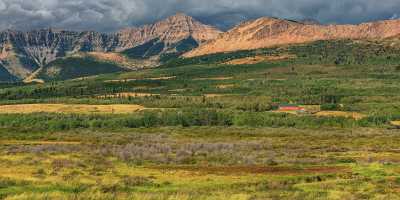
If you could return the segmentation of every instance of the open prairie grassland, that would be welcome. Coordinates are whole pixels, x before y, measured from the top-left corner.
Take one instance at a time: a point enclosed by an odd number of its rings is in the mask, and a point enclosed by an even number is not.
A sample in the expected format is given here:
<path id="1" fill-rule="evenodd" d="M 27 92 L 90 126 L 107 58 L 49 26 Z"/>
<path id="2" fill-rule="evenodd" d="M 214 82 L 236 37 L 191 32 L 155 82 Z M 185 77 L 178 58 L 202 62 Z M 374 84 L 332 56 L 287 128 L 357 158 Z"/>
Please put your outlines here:
<path id="1" fill-rule="evenodd" d="M 0 172 L 0 197 L 6 199 L 188 199 L 399 199 L 400 183 L 400 152 L 398 144 L 399 136 L 395 130 L 363 129 L 357 130 L 347 129 L 317 130 L 282 128 L 195 128 L 162 128 L 132 129 L 119 132 L 86 130 L 45 133 L 41 132 L 15 133 L 3 132 L 1 140 Z"/>
<path id="2" fill-rule="evenodd" d="M 72 80 L 39 84 L 0 84 L 0 199 L 145 199 L 188 199 L 192 200 L 215 199 L 261 200 L 268 199 L 337 199 L 360 199 L 393 200 L 400 199 L 400 64 L 400 49 L 371 42 L 331 41 L 294 46 L 212 55 L 189 59 L 175 59 L 167 62 L 159 68 L 129 72 L 108 74 Z M 304 110 L 300 112 L 287 111 L 278 109 L 281 104 L 296 104 Z"/>

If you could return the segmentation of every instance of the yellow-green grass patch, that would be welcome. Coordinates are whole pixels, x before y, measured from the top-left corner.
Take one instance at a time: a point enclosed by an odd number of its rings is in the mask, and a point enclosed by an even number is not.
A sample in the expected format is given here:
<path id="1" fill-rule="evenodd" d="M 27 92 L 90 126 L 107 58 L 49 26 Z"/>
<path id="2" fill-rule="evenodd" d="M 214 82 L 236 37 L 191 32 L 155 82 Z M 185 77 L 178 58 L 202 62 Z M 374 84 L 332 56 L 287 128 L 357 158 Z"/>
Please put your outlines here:
<path id="1" fill-rule="evenodd" d="M 74 104 L 18 104 L 14 105 L 0 105 L 0 114 L 20 114 L 39 113 L 43 112 L 44 113 L 72 113 L 81 114 L 79 113 L 86 114 L 94 113 L 115 114 L 123 114 L 137 112 L 145 109 L 146 108 L 140 105 L 124 105 L 120 104 L 106 105 L 96 105 Z"/>

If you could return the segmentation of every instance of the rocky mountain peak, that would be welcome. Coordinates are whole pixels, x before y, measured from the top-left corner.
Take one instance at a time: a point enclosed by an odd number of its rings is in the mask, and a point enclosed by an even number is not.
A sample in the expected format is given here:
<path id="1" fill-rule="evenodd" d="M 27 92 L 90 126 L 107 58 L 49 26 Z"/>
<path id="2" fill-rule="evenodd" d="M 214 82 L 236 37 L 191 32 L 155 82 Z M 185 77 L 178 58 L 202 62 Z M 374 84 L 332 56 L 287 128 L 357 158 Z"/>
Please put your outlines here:
<path id="1" fill-rule="evenodd" d="M 210 26 L 205 25 L 191 17 L 182 13 L 177 14 L 155 23 L 138 27 L 124 29 L 115 33 L 101 33 L 93 31 L 76 32 L 72 31 L 56 30 L 51 28 L 28 31 L 26 32 L 9 30 L 0 33 L 0 65 L 12 74 L 21 79 L 26 77 L 37 69 L 45 66 L 56 59 L 80 52 L 119 52 L 138 47 L 147 43 L 151 43 L 155 45 L 153 50 L 147 49 L 151 52 L 150 56 L 156 56 L 174 48 L 176 44 L 189 38 L 194 39 L 196 44 L 191 46 L 196 47 L 197 45 L 215 38 L 222 32 Z"/>
<path id="2" fill-rule="evenodd" d="M 308 25 L 322 25 L 321 22 L 318 21 L 318 20 L 311 18 L 305 18 L 305 19 L 298 21 L 301 23 Z"/>
<path id="3" fill-rule="evenodd" d="M 181 12 L 179 12 L 174 15 L 168 17 L 164 20 L 160 21 L 162 22 L 163 21 L 167 21 L 173 23 L 183 23 L 181 22 L 186 23 L 184 22 L 189 23 L 197 20 L 194 19 L 194 18 Z"/>
<path id="4" fill-rule="evenodd" d="M 151 40 L 157 39 L 167 44 L 173 44 L 187 38 L 191 36 L 200 44 L 215 38 L 222 32 L 215 28 L 211 26 L 203 24 L 192 17 L 182 13 L 176 13 L 178 14 L 169 17 L 164 20 L 151 24 L 140 27 L 123 29 L 118 33 L 124 42 L 120 46 L 124 47 L 124 48 L 136 46 Z"/>
<path id="5" fill-rule="evenodd" d="M 365 23 L 357 25 L 324 25 L 303 23 L 294 21 L 274 18 L 265 17 L 243 23 L 222 34 L 216 39 L 193 50 L 183 55 L 186 57 L 191 57 L 223 52 L 228 52 L 242 50 L 246 50 L 270 47 L 280 45 L 305 43 L 320 40 L 351 39 L 385 39 L 400 34 L 400 20 L 389 20 Z"/>

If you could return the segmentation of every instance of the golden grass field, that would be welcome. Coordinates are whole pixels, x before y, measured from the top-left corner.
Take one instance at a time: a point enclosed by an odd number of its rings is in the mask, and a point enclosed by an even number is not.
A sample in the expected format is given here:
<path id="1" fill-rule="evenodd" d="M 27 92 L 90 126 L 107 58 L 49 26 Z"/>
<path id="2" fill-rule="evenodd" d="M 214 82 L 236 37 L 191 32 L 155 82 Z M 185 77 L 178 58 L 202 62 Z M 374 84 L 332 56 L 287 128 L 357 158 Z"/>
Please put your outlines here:
<path id="1" fill-rule="evenodd" d="M 322 111 L 315 114 L 315 115 L 319 117 L 339 117 L 352 118 L 356 120 L 360 120 L 368 116 L 360 113 L 354 112 L 336 111 Z"/>
<path id="2" fill-rule="evenodd" d="M 113 94 L 105 95 L 98 96 L 99 99 L 112 98 L 120 98 L 137 97 L 148 97 L 157 96 L 161 96 L 161 94 L 148 93 L 132 92 L 125 92 L 123 93 L 117 93 Z M 203 94 L 203 96 L 207 98 L 222 97 L 226 96 L 228 95 L 222 94 Z M 176 90 L 172 90 L 168 92 L 182 92 L 187 90 L 185 89 L 178 89 Z M 180 96 L 177 94 L 170 94 L 170 96 Z M 229 88 L 228 86 L 227 88 Z"/>
<path id="3" fill-rule="evenodd" d="M 149 78 L 146 79 L 150 80 L 167 80 L 174 79 L 177 77 L 175 76 L 166 76 L 165 77 L 161 77 Z"/>
<path id="4" fill-rule="evenodd" d="M 117 114 L 123 114 L 136 112 L 146 109 L 142 106 L 138 105 L 120 105 L 116 104 L 112 105 L 95 105 L 73 104 L 20 104 L 16 105 L 0 105 L 0 114 L 15 114 L 20 113 L 24 114 L 45 112 L 50 113 L 74 113 L 81 114 L 79 113 L 86 114 L 94 113 Z"/>
<path id="5" fill-rule="evenodd" d="M 90 52 L 89 55 L 97 59 L 102 60 L 118 63 L 121 63 L 128 62 L 127 58 L 126 58 L 120 54 L 116 53 L 112 53 L 94 52 Z"/>
<path id="6" fill-rule="evenodd" d="M 267 180 L 278 187 L 282 187 L 282 182 L 279 177 L 291 176 L 295 177 L 310 176 L 313 174 L 323 176 L 327 174 L 345 174 L 350 169 L 335 167 L 311 167 L 302 169 L 273 167 L 168 167 L 139 167 L 130 165 L 116 161 L 108 161 L 112 172 L 102 168 L 105 163 L 97 163 L 102 166 L 99 167 L 97 172 L 93 169 L 83 169 L 79 167 L 72 169 L 67 168 L 69 165 L 73 166 L 83 164 L 80 162 L 92 162 L 89 160 L 79 161 L 71 155 L 63 155 L 47 156 L 44 159 L 36 158 L 31 162 L 37 162 L 39 165 L 30 165 L 26 160 L 29 155 L 0 156 L 0 159 L 8 163 L 25 163 L 13 168 L 7 168 L 6 165 L 0 165 L 0 169 L 3 179 L 15 180 L 18 182 L 22 182 L 26 181 L 35 186 L 34 189 L 43 188 L 46 193 L 28 191 L 28 189 L 23 187 L 18 187 L 13 195 L 6 199 L 73 199 L 73 194 L 62 192 L 62 190 L 53 189 L 50 187 L 73 188 L 80 186 L 89 188 L 84 192 L 75 195 L 81 199 L 88 197 L 92 199 L 173 199 L 179 200 L 200 199 L 213 199 L 217 200 L 228 199 L 246 200 L 251 199 L 252 195 L 245 191 L 231 191 L 237 185 L 242 185 L 251 189 L 251 184 L 261 184 Z M 104 191 L 111 190 L 115 187 L 122 183 L 128 184 L 131 178 L 134 182 L 137 192 L 131 193 L 120 192 L 113 194 L 112 192 L 104 193 Z M 65 163 L 66 166 L 57 167 L 57 163 Z M 212 197 L 205 194 L 205 190 L 212 194 Z M 143 179 L 144 183 L 136 182 Z M 21 192 L 21 190 L 26 190 L 26 192 Z M 255 192 L 260 195 L 260 191 Z"/>
<path id="7" fill-rule="evenodd" d="M 204 97 L 208 98 L 221 97 L 227 96 L 228 95 L 220 94 L 204 94 Z"/>
<path id="8" fill-rule="evenodd" d="M 102 95 L 98 97 L 101 98 L 119 98 L 136 97 L 145 97 L 156 96 L 160 96 L 160 94 L 144 93 L 128 92 L 124 92 L 122 93 L 118 93 L 107 95 Z"/>
<path id="9" fill-rule="evenodd" d="M 284 60 L 293 58 L 297 58 L 296 57 L 295 55 L 279 55 L 275 56 L 259 56 L 249 57 L 237 59 L 232 60 L 224 63 L 224 64 L 231 65 L 235 65 L 252 64 L 256 64 L 261 62 L 274 61 Z"/>
<path id="10" fill-rule="evenodd" d="M 221 89 L 227 89 L 235 87 L 235 85 L 233 84 L 220 84 L 222 85 L 217 85 L 216 88 Z"/>
<path id="11" fill-rule="evenodd" d="M 207 78 L 196 78 L 192 80 L 198 80 L 202 81 L 207 80 L 212 80 L 216 81 L 221 80 L 230 80 L 234 78 L 232 77 L 211 77 Z"/>
<path id="12" fill-rule="evenodd" d="M 400 127 L 400 121 L 391 121 L 391 125 L 398 127 Z"/>
<path id="13" fill-rule="evenodd" d="M 368 117 L 367 115 L 356 112 L 336 111 L 322 111 L 320 110 L 320 106 L 300 106 L 304 108 L 308 114 L 311 114 L 317 117 L 338 117 L 351 118 L 356 120 L 360 120 L 366 117 Z M 278 113 L 285 113 L 297 115 L 301 114 L 303 114 L 296 111 L 285 111 L 277 110 L 271 112 Z M 390 123 L 395 126 L 400 126 L 400 121 L 394 121 Z"/>
<path id="14" fill-rule="evenodd" d="M 156 77 L 146 78 L 130 79 L 123 79 L 107 80 L 103 82 L 107 82 L 112 83 L 119 82 L 128 82 L 142 80 L 150 80 L 154 81 L 159 80 L 169 80 L 174 79 L 177 77 L 175 76 L 162 76 L 160 77 Z"/>

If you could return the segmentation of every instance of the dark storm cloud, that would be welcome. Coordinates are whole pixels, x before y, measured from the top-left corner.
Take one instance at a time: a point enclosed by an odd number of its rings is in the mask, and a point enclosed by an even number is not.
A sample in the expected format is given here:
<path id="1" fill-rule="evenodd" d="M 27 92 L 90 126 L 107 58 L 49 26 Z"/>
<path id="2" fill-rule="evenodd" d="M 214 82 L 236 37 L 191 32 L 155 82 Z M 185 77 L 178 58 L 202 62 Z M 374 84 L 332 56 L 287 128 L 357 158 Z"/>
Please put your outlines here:
<path id="1" fill-rule="evenodd" d="M 240 21 L 261 16 L 272 16 L 291 19 L 315 19 L 323 23 L 356 23 L 375 20 L 397 18 L 400 14 L 400 0 L 0 0 L 0 29 L 29 29 L 51 27 L 78 30 L 85 30 L 112 31 L 124 27 L 149 23 L 177 12 L 184 12 L 206 22 L 222 27 L 227 27 Z"/>

